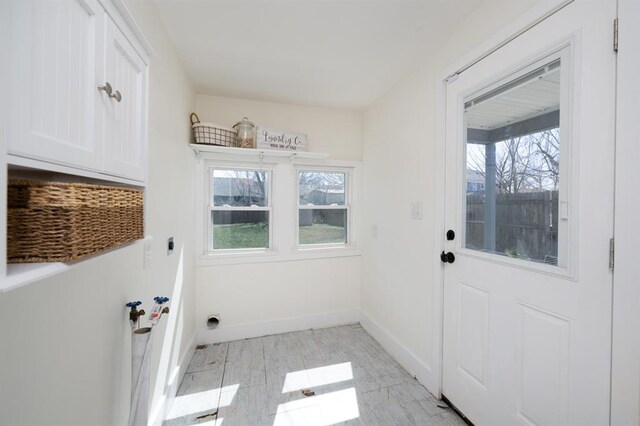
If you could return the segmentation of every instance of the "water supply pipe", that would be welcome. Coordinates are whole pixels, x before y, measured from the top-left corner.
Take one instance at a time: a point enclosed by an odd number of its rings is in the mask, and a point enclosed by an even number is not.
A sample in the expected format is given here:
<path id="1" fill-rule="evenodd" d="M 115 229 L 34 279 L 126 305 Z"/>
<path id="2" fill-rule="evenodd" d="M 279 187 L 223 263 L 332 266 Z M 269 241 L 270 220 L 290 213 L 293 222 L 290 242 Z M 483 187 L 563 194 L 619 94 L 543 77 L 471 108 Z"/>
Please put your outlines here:
<path id="1" fill-rule="evenodd" d="M 128 426 L 147 426 L 149 415 L 149 367 L 152 342 L 153 327 L 158 323 L 162 315 L 169 312 L 169 307 L 163 305 L 169 301 L 169 297 L 154 297 L 155 303 L 149 318 L 152 326 L 140 328 L 140 318 L 145 315 L 144 310 L 138 308 L 141 304 L 140 300 L 127 303 L 126 306 L 130 308 L 129 317 L 130 324 L 132 328 L 132 371 L 131 404 Z"/>

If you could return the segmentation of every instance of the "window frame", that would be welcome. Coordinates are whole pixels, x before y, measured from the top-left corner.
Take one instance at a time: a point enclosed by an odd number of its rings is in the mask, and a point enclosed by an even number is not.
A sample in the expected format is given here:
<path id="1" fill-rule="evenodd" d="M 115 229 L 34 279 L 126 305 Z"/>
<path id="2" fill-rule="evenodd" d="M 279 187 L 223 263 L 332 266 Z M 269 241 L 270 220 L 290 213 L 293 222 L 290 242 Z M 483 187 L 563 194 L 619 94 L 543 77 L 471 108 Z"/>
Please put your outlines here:
<path id="1" fill-rule="evenodd" d="M 466 102 L 490 92 L 523 75 L 557 59 L 561 59 L 560 116 L 561 140 L 560 171 L 561 175 L 559 192 L 558 249 L 558 259 L 555 265 L 510 257 L 466 248 L 466 235 L 462 232 L 456 244 L 456 249 L 462 254 L 491 262 L 575 280 L 576 274 L 576 261 L 579 249 L 577 239 L 578 223 L 573 212 L 577 210 L 579 202 L 578 197 L 579 192 L 575 154 L 579 144 L 579 139 L 574 132 L 577 125 L 577 113 L 572 95 L 574 86 L 579 79 L 574 70 L 575 54 L 573 42 L 567 42 L 547 52 L 533 60 L 523 61 L 508 71 L 497 76 L 492 81 L 479 84 L 474 88 L 460 94 L 459 116 L 464 121 L 464 111 Z M 457 196 L 460 208 L 457 215 L 457 225 L 459 229 L 465 229 L 466 198 L 460 191 Z M 463 142 L 462 158 L 466 159 L 467 144 Z M 462 172 L 465 168 L 461 166 L 458 177 L 466 180 L 466 175 L 462 178 Z"/>
<path id="2" fill-rule="evenodd" d="M 298 251 L 311 251 L 333 249 L 342 249 L 354 247 L 353 240 L 352 207 L 353 178 L 354 168 L 350 167 L 311 165 L 299 165 L 294 168 L 295 199 L 294 203 L 295 215 L 295 249 Z M 299 214 L 300 210 L 346 210 L 346 224 L 345 243 L 340 243 L 300 244 L 300 233 Z M 299 175 L 303 172 L 334 173 L 343 173 L 345 177 L 344 189 L 345 193 L 345 201 L 343 205 L 300 205 L 300 194 Z"/>
<path id="3" fill-rule="evenodd" d="M 212 256 L 235 255 L 249 255 L 253 254 L 266 253 L 274 251 L 274 208 L 273 210 L 274 181 L 275 177 L 274 168 L 264 164 L 259 163 L 253 164 L 219 163 L 211 162 L 206 164 L 205 178 L 207 179 L 207 198 L 205 202 L 205 212 L 206 230 L 204 255 Z M 266 211 L 268 214 L 268 247 L 221 249 L 213 249 L 213 225 L 212 214 L 216 211 Z M 266 172 L 267 206 L 246 207 L 232 206 L 214 206 L 214 178 L 213 174 L 216 170 L 233 171 L 247 171 Z"/>
<path id="4" fill-rule="evenodd" d="M 321 157 L 316 158 L 292 155 L 271 155 L 271 151 L 247 150 L 237 153 L 233 151 L 221 153 L 201 152 L 198 156 L 196 175 L 197 198 L 194 213 L 196 224 L 194 228 L 194 239 L 197 243 L 196 262 L 197 267 L 251 264 L 350 257 L 362 255 L 359 243 L 361 236 L 360 224 L 361 194 L 361 161 L 353 160 L 332 160 Z M 211 191 L 210 172 L 211 168 L 228 169 L 263 170 L 271 172 L 270 191 L 270 200 L 272 211 L 270 218 L 270 249 L 238 249 L 209 251 L 210 220 L 209 197 L 212 197 Z M 297 190 L 297 168 L 305 169 L 336 170 L 349 172 L 351 210 L 349 220 L 349 244 L 322 246 L 311 245 L 298 248 L 296 244 L 297 214 L 298 197 Z"/>

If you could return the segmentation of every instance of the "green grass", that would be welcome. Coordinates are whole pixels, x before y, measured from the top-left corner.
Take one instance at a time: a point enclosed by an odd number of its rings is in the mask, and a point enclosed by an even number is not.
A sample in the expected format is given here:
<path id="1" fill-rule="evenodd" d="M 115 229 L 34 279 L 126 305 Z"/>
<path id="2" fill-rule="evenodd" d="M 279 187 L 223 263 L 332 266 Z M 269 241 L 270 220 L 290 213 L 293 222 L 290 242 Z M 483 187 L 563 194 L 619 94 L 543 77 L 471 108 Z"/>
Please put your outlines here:
<path id="1" fill-rule="evenodd" d="M 299 227 L 299 232 L 300 244 L 317 244 L 340 243 L 345 243 L 345 228 L 343 227 L 324 224 L 314 224 L 310 226 L 303 226 Z"/>
<path id="2" fill-rule="evenodd" d="M 213 225 L 213 249 L 268 248 L 269 233 L 268 226 L 266 223 L 249 223 L 243 224 Z M 345 243 L 345 229 L 342 227 L 323 224 L 316 224 L 309 226 L 303 226 L 299 228 L 300 244 L 318 244 L 341 243 Z"/>
<path id="3" fill-rule="evenodd" d="M 244 224 L 213 225 L 213 249 L 220 249 L 255 248 L 268 248 L 269 232 L 267 223 L 247 223 Z"/>

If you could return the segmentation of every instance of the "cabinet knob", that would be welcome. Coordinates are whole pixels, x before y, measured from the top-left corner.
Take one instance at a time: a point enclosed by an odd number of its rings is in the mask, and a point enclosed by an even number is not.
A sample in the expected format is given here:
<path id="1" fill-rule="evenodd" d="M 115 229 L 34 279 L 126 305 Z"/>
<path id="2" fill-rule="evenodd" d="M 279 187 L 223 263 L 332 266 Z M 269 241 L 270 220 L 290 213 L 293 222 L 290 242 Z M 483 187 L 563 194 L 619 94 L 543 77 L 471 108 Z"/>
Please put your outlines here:
<path id="1" fill-rule="evenodd" d="M 99 89 L 97 90 L 103 91 L 108 94 L 111 98 L 112 94 L 112 87 L 109 82 L 105 82 L 105 84 L 97 87 Z"/>
<path id="2" fill-rule="evenodd" d="M 110 97 L 114 99 L 118 102 L 121 102 L 122 98 L 122 97 L 121 93 L 117 90 L 112 94 L 109 94 Z"/>

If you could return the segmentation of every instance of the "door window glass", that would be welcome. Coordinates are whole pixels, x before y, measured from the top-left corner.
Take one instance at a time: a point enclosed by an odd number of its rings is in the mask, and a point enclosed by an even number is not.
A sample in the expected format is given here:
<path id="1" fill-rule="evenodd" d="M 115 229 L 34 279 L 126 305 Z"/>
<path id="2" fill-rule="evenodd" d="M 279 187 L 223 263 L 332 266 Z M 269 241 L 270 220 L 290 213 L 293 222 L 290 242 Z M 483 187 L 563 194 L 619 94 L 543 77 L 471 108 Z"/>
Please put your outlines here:
<path id="1" fill-rule="evenodd" d="M 559 239 L 563 236 L 559 231 L 559 201 L 561 176 L 560 161 L 561 135 L 560 119 L 561 101 L 561 61 L 557 59 L 522 75 L 512 78 L 480 95 L 465 99 L 464 112 L 466 130 L 465 183 L 465 229 L 464 244 L 466 248 L 539 263 L 558 264 Z"/>

